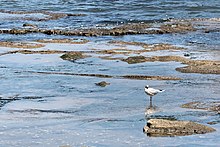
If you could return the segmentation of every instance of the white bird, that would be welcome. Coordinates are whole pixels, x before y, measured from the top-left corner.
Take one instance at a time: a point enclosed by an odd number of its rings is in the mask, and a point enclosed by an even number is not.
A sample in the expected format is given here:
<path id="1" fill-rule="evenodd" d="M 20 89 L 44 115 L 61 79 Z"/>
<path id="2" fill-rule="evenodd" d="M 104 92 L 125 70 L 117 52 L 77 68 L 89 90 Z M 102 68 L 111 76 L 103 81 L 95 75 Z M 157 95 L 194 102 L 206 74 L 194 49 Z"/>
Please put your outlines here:
<path id="1" fill-rule="evenodd" d="M 145 93 L 150 96 L 150 103 L 152 106 L 152 97 L 158 93 L 166 91 L 164 90 L 157 89 L 151 88 L 148 86 L 150 85 L 146 85 L 145 88 Z"/>

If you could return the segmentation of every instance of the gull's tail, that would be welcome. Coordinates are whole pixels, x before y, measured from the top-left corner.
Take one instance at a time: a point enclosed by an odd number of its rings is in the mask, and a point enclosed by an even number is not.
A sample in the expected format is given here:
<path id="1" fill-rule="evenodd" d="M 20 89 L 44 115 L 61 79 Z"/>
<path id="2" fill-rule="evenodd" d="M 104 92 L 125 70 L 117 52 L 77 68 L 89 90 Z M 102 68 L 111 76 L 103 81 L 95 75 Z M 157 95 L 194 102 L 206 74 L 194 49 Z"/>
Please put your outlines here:
<path id="1" fill-rule="evenodd" d="M 159 90 L 159 92 L 164 92 L 166 90 Z"/>

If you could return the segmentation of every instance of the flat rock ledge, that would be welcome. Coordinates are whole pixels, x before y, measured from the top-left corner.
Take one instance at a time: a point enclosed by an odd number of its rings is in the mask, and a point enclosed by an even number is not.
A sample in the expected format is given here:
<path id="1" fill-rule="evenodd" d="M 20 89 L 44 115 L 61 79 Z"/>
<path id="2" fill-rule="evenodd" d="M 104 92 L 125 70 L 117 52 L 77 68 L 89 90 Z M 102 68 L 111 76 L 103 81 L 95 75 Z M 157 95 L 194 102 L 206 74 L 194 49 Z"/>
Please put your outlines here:
<path id="1" fill-rule="evenodd" d="M 197 101 L 195 102 L 191 102 L 181 105 L 182 108 L 194 109 L 198 109 L 211 111 L 218 112 L 216 113 L 220 114 L 220 101 L 207 101 L 201 102 Z"/>
<path id="2" fill-rule="evenodd" d="M 149 136 L 155 137 L 170 136 L 183 136 L 197 134 L 203 134 L 212 132 L 217 130 L 210 127 L 204 125 L 189 121 L 176 121 L 161 119 L 150 119 L 149 121 L 148 119 L 147 125 L 144 126 L 143 131 Z"/>

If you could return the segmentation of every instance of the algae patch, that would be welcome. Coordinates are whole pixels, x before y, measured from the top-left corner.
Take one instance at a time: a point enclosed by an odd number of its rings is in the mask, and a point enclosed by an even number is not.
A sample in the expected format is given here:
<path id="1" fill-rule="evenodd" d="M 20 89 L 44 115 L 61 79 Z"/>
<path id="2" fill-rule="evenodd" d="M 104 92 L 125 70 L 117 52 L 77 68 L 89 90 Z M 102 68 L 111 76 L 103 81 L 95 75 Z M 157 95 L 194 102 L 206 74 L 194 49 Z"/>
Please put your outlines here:
<path id="1" fill-rule="evenodd" d="M 182 50 L 186 49 L 182 47 L 178 47 L 170 44 L 161 43 L 157 44 L 149 44 L 142 42 L 134 42 L 118 41 L 110 41 L 107 43 L 118 45 L 128 45 L 139 46 L 143 48 L 144 48 L 144 50 L 140 50 L 141 53 L 141 51 L 144 52 L 154 51 L 165 50 Z"/>
<path id="2" fill-rule="evenodd" d="M 153 76 L 139 75 L 125 75 L 121 77 L 128 79 L 145 80 L 181 80 L 181 78 L 168 76 Z"/>
<path id="3" fill-rule="evenodd" d="M 122 59 L 122 61 L 129 63 L 127 64 L 132 64 L 139 63 L 146 62 L 146 57 L 144 56 L 132 56 L 134 57 L 129 57 L 125 59 Z"/>
<path id="4" fill-rule="evenodd" d="M 110 83 L 103 81 L 102 81 L 98 83 L 95 83 L 97 86 L 104 87 L 108 85 L 110 85 Z"/>
<path id="5" fill-rule="evenodd" d="M 146 62 L 153 62 L 157 61 L 164 62 L 174 61 L 184 63 L 182 64 L 187 64 L 187 66 L 183 67 L 176 68 L 177 71 L 187 73 L 193 73 L 210 74 L 220 74 L 220 61 L 202 60 L 193 60 L 178 56 L 154 56 L 150 57 L 140 56 L 132 56 L 134 57 L 129 57 L 125 59 L 120 59 L 123 61 L 129 63 L 127 64 L 132 64 Z"/>
<path id="6" fill-rule="evenodd" d="M 181 105 L 182 108 L 194 109 L 198 109 L 212 111 L 219 113 L 220 113 L 220 101 L 203 102 L 201 102 L 197 101 L 195 102 L 191 102 Z"/>
<path id="7" fill-rule="evenodd" d="M 62 58 L 64 60 L 74 61 L 80 59 L 84 59 L 82 58 L 88 57 L 84 55 L 80 52 L 70 52 L 66 53 L 59 57 Z"/>
<path id="8" fill-rule="evenodd" d="M 3 41 L 1 42 L 0 43 L 1 48 L 2 47 L 17 48 L 23 48 L 27 49 L 32 48 L 40 48 L 46 46 L 42 44 L 29 43 L 21 42 L 13 42 L 7 41 Z"/>
<path id="9" fill-rule="evenodd" d="M 76 44 L 84 44 L 89 42 L 89 40 L 83 39 L 45 39 L 41 40 L 37 40 L 37 42 L 44 43 L 61 43 Z"/>

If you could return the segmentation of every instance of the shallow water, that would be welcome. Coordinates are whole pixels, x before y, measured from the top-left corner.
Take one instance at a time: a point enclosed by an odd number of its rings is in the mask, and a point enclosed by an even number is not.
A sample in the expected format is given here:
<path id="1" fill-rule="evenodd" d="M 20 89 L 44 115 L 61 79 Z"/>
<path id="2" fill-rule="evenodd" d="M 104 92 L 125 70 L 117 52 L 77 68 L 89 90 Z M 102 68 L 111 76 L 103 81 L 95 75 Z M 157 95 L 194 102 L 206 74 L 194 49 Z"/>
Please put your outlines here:
<path id="1" fill-rule="evenodd" d="M 197 135 L 173 137 L 150 137 L 142 132 L 144 125 L 149 117 L 168 117 L 180 120 L 189 120 L 208 125 L 207 123 L 213 121 L 219 122 L 219 114 L 209 111 L 185 109 L 179 107 L 185 103 L 195 101 L 217 101 L 220 97 L 219 87 L 220 75 L 213 74 L 179 73 L 174 68 L 186 66 L 177 62 L 149 62 L 134 64 L 128 64 L 119 60 L 103 60 L 97 55 L 72 62 L 62 60 L 59 54 L 44 55 L 40 54 L 19 54 L 0 55 L 0 77 L 1 81 L 0 92 L 0 97 L 15 100 L 1 101 L 0 106 L 0 132 L 1 136 L 0 145 L 5 147 L 16 146 L 84 146 L 216 146 L 220 144 L 219 138 L 220 124 L 211 125 L 218 131 L 213 133 Z M 214 0 L 204 1 L 198 0 L 192 1 L 188 0 L 180 1 L 166 0 L 154 1 L 150 0 L 140 1 L 105 0 L 99 1 L 83 0 L 85 1 L 71 0 L 38 1 L 40 0 L 22 1 L 0 1 L 0 10 L 11 11 L 25 11 L 29 12 L 38 10 L 41 12 L 26 14 L 12 14 L 0 12 L 0 29 L 21 28 L 24 23 L 36 24 L 41 28 L 73 28 L 102 27 L 110 27 L 120 24 L 132 22 L 162 22 L 169 18 L 181 19 L 198 18 L 218 18 L 220 9 L 219 2 Z M 142 47 L 129 45 L 122 46 L 107 43 L 113 40 L 144 42 L 149 44 L 162 43 L 168 43 L 188 49 L 177 51 L 160 51 L 143 53 L 144 56 L 165 55 L 173 55 L 184 56 L 185 52 L 192 55 L 188 58 L 203 60 L 220 60 L 220 35 L 219 31 L 207 33 L 197 31 L 180 34 L 162 34 L 113 36 L 87 37 L 73 37 L 87 39 L 91 42 L 83 44 L 67 44 L 47 43 L 45 47 L 30 50 L 45 50 L 82 51 L 113 49 L 118 48 L 136 50 Z M 29 41 L 33 42 L 38 39 L 53 38 L 74 38 L 71 36 L 32 34 L 20 35 L 0 34 L 0 41 Z M 146 110 L 149 106 L 149 99 L 144 92 L 143 86 L 147 85 L 166 90 L 153 98 L 153 105 L 157 106 L 158 111 L 149 116 L 145 116 Z M 79 14 L 86 14 L 86 16 L 72 17 L 66 17 L 54 20 L 43 21 L 29 20 L 24 18 L 41 18 L 46 16 L 40 10 L 57 13 L 61 12 Z M 120 76 L 131 75 L 172 76 L 182 78 L 182 80 L 173 81 L 147 80 L 135 80 L 120 78 Z M 97 74 L 112 75 L 114 78 L 107 78 L 71 75 L 71 73 L 90 74 Z M 19 50 L 16 48 L 0 47 L 0 54 L 8 51 Z M 105 87 L 98 87 L 95 83 L 106 81 L 111 84 Z M 218 27 L 219 21 L 215 21 Z M 70 73 L 66 75 L 61 73 Z"/>
<path id="2" fill-rule="evenodd" d="M 48 55 L 38 55 L 8 54 L 10 55 L 1 56 L 0 61 L 2 67 L 0 71 L 1 79 L 1 97 L 6 98 L 12 96 L 18 95 L 19 100 L 9 102 L 1 107 L 0 123 L 3 126 L 0 131 L 3 137 L 0 142 L 1 146 L 59 146 L 63 145 L 78 146 L 88 145 L 89 146 L 122 146 L 126 145 L 133 146 L 146 146 L 150 145 L 165 146 L 177 145 L 181 146 L 190 145 L 216 145 L 220 143 L 218 137 L 219 124 L 213 125 L 217 132 L 204 135 L 198 135 L 182 137 L 169 138 L 153 138 L 149 137 L 142 132 L 143 127 L 146 123 L 145 110 L 148 105 L 148 99 L 143 90 L 144 85 L 148 84 L 160 88 L 166 89 L 166 92 L 160 94 L 154 97 L 153 104 L 157 106 L 160 111 L 156 112 L 153 116 L 163 116 L 172 117 L 182 120 L 190 120 L 205 124 L 210 121 L 219 121 L 219 116 L 212 112 L 201 111 L 182 109 L 178 106 L 187 102 L 207 99 L 212 100 L 219 100 L 219 83 L 220 79 L 219 75 L 186 74 L 180 73 L 175 71 L 175 67 L 184 66 L 179 63 L 171 62 L 162 63 L 158 62 L 134 64 L 130 65 L 121 61 L 107 61 L 94 57 L 87 58 L 73 62 L 65 61 L 59 58 L 60 54 Z M 86 77 L 57 74 L 45 74 L 35 73 L 32 71 L 51 72 L 88 73 L 95 73 L 121 76 L 119 75 L 133 74 L 175 76 L 183 78 L 183 80 L 176 81 L 134 80 L 115 78 L 110 78 Z M 109 86 L 102 88 L 94 84 L 104 80 L 111 83 Z M 49 44 L 43 48 L 53 49 L 56 44 Z M 62 44 L 63 49 L 69 48 L 69 44 Z M 90 42 L 89 46 L 98 44 Z M 86 44 L 81 46 L 84 51 Z M 100 43 L 100 46 L 105 46 L 105 44 Z M 208 85 L 209 91 L 205 90 Z"/>

